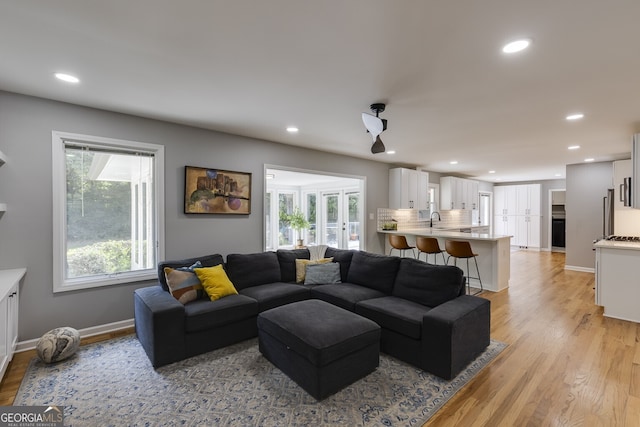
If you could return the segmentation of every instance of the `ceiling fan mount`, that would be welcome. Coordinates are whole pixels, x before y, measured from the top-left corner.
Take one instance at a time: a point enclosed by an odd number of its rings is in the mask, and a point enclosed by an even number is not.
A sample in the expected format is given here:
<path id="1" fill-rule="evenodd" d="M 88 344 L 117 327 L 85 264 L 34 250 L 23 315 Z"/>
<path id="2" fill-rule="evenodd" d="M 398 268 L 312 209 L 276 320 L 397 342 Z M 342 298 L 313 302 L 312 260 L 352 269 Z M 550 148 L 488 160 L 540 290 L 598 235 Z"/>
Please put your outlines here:
<path id="1" fill-rule="evenodd" d="M 385 110 L 386 105 L 383 103 L 373 103 L 375 104 L 371 104 L 370 107 L 371 111 L 375 113 L 377 118 L 379 113 L 384 112 Z"/>

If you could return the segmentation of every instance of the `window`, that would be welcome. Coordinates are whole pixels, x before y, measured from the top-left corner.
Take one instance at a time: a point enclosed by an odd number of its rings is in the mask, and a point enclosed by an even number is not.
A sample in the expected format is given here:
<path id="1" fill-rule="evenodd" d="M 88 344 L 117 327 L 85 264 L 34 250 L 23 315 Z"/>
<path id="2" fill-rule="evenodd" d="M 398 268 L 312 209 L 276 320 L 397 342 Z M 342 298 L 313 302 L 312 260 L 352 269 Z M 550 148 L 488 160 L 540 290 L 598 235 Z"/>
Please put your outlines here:
<path id="1" fill-rule="evenodd" d="M 162 232 L 164 228 L 163 213 L 163 160 L 164 147 L 159 145 L 58 132 L 52 132 L 53 175 L 53 222 L 54 292 L 58 292 L 152 279 L 157 276 L 156 267 L 158 260 L 163 258 Z"/>

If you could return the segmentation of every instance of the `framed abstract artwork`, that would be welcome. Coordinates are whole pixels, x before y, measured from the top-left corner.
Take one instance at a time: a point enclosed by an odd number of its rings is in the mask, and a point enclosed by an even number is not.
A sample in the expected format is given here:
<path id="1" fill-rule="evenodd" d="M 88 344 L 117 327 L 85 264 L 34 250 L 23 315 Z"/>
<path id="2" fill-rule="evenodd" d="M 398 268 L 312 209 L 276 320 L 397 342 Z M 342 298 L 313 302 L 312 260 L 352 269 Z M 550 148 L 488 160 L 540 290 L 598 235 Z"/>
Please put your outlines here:
<path id="1" fill-rule="evenodd" d="M 250 214 L 251 184 L 251 173 L 237 172 L 218 169 L 185 166 L 185 191 L 184 214 L 235 214 L 246 215 Z"/>

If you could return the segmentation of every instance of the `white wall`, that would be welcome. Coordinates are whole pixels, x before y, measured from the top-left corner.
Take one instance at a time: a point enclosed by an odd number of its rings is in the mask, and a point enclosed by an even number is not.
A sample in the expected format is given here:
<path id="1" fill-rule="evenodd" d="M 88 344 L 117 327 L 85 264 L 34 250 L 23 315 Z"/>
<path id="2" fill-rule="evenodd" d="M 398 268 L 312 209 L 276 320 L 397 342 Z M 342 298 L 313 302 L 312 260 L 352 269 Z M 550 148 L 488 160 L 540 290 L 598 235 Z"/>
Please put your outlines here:
<path id="1" fill-rule="evenodd" d="M 388 204 L 388 164 L 290 146 L 63 103 L 0 91 L 0 150 L 6 154 L 8 162 L 0 168 L 0 202 L 8 203 L 8 210 L 0 219 L 0 269 L 27 267 L 27 273 L 21 289 L 19 328 L 19 341 L 37 338 L 53 327 L 66 326 L 82 329 L 133 318 L 133 290 L 147 284 L 136 283 L 96 289 L 52 294 L 52 243 L 51 130 L 160 144 L 165 146 L 165 181 L 166 259 L 176 259 L 214 253 L 220 254 L 261 252 L 263 237 L 263 182 L 264 163 L 269 164 L 355 175 L 366 176 L 367 250 L 379 253 L 384 252 L 384 239 L 377 234 L 375 220 L 369 220 L 367 215 Z M 192 216 L 183 215 L 184 165 L 229 169 L 252 173 L 252 213 L 247 216 L 200 215 Z"/>

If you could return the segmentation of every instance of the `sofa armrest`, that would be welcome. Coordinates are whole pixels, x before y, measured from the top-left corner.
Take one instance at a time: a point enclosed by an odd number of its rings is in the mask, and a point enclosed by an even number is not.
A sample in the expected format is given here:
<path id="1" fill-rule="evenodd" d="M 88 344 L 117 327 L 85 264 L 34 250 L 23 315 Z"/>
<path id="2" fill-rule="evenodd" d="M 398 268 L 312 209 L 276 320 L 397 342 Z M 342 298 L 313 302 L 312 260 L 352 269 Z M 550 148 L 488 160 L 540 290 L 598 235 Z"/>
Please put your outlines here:
<path id="1" fill-rule="evenodd" d="M 185 339 L 185 312 L 184 305 L 177 300 L 159 285 L 135 289 L 134 294 L 134 308 L 135 328 L 137 336 L 154 367 L 165 365 L 186 358 Z"/>
<path id="2" fill-rule="evenodd" d="M 490 301 L 480 297 L 464 295 L 439 305 L 429 311 L 423 318 L 422 332 L 423 368 L 428 371 L 445 379 L 450 380 L 460 372 L 488 346 L 490 341 Z"/>

